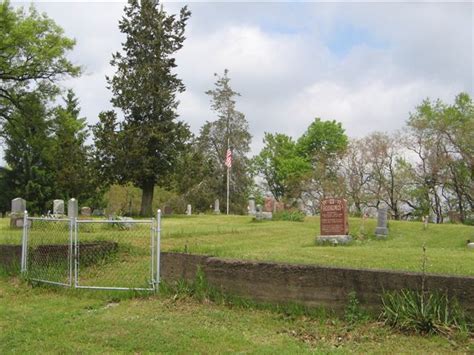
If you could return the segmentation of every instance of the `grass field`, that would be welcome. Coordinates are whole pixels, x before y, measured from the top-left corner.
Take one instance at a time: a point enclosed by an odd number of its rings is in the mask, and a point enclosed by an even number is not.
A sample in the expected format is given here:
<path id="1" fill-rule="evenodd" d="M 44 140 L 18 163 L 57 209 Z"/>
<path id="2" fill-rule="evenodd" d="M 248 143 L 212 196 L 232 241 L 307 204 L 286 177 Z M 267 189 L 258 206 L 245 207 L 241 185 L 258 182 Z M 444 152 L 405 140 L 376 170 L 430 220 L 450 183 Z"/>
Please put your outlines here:
<path id="1" fill-rule="evenodd" d="M 352 325 L 341 319 L 325 316 L 314 317 L 287 314 L 270 310 L 262 310 L 217 304 L 210 302 L 199 302 L 193 298 L 174 297 L 170 294 L 143 298 L 114 297 L 102 292 L 78 291 L 53 288 L 32 287 L 16 278 L 0 276 L 0 353 L 81 353 L 154 352 L 177 353 L 276 353 L 289 354 L 334 352 L 339 353 L 355 352 L 360 353 L 435 353 L 474 352 L 473 340 L 464 337 L 449 340 L 438 336 L 424 336 L 401 334 L 373 320 Z"/>
<path id="2" fill-rule="evenodd" d="M 422 246 L 426 245 L 427 271 L 432 273 L 465 275 L 474 276 L 474 250 L 466 248 L 466 239 L 474 240 L 474 227 L 450 224 L 436 225 L 431 223 L 425 231 L 421 222 L 389 221 L 389 238 L 385 240 L 377 240 L 374 235 L 376 221 L 371 219 L 364 222 L 356 218 L 349 219 L 351 235 L 355 236 L 355 240 L 350 246 L 315 246 L 315 238 L 319 230 L 319 218 L 310 216 L 303 222 L 270 221 L 254 222 L 247 216 L 206 216 L 186 217 L 182 216 L 163 218 L 162 251 L 182 251 L 230 258 L 339 266 L 365 268 L 420 271 L 422 256 Z M 21 240 L 21 231 L 13 231 L 8 228 L 8 219 L 1 219 L 0 224 L 0 244 L 19 244 Z M 139 232 L 146 237 L 135 239 L 127 237 L 130 243 L 138 244 L 144 248 L 148 247 L 149 240 L 146 233 Z M 100 239 L 100 233 L 92 231 L 83 234 L 83 238 L 89 240 Z"/>
<path id="3" fill-rule="evenodd" d="M 126 293 L 35 287 L 16 278 L 0 273 L 0 353 L 55 352 L 93 352 L 242 353 L 303 353 L 354 352 L 361 353 L 386 352 L 423 353 L 474 352 L 474 339 L 464 336 L 448 339 L 437 336 L 425 336 L 402 334 L 385 326 L 374 319 L 352 324 L 330 314 L 313 316 L 252 307 L 247 307 L 202 301 L 180 294 L 166 293 L 144 297 L 132 297 Z M 419 271 L 422 257 L 422 245 L 427 247 L 428 271 L 449 274 L 474 275 L 474 252 L 465 248 L 465 239 L 473 239 L 474 228 L 460 225 L 430 225 L 426 231 L 420 222 L 390 222 L 390 237 L 382 242 L 373 235 L 375 220 L 368 220 L 363 227 L 360 219 L 350 219 L 351 234 L 357 238 L 351 246 L 315 246 L 314 239 L 319 229 L 319 218 L 308 218 L 303 222 L 286 222 L 280 221 L 254 222 L 247 216 L 177 216 L 163 219 L 162 248 L 168 251 L 185 251 L 231 258 Z M 92 241 L 115 241 L 119 243 L 118 253 L 112 259 L 81 267 L 79 280 L 84 285 L 117 286 L 116 282 L 144 282 L 149 268 L 149 251 L 150 235 L 149 226 L 142 225 L 130 230 L 121 230 L 97 223 L 80 226 L 80 240 L 85 243 Z M 66 244 L 69 236 L 67 225 L 59 223 L 43 224 L 33 223 L 30 235 L 32 246 L 43 243 Z M 0 221 L 0 244 L 20 244 L 21 230 L 9 230 L 7 218 Z M 55 264 L 51 264 L 53 271 L 48 277 L 57 277 L 56 281 L 64 282 L 68 272 L 67 263 L 62 270 Z M 46 272 L 39 267 L 38 272 Z"/>

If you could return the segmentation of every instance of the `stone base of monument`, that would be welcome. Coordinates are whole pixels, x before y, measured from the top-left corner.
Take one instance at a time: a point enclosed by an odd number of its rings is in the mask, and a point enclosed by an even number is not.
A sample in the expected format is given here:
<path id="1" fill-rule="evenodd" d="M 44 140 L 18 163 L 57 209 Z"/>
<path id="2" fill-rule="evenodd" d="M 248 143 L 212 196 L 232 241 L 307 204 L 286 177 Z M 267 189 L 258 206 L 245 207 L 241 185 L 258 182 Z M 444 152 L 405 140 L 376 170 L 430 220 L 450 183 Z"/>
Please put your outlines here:
<path id="1" fill-rule="evenodd" d="M 388 236 L 388 229 L 384 227 L 377 227 L 375 233 L 377 239 L 386 239 Z"/>
<path id="2" fill-rule="evenodd" d="M 24 218 L 23 216 L 13 215 L 14 214 L 10 215 L 10 228 L 16 229 L 17 228 L 23 228 L 24 222 Z M 31 225 L 31 220 L 28 221 L 29 225 L 30 227 Z"/>
<path id="3" fill-rule="evenodd" d="M 272 212 L 257 212 L 255 217 L 256 217 L 257 220 L 272 220 Z"/>
<path id="4" fill-rule="evenodd" d="M 472 249 L 474 249 L 474 242 L 469 243 L 467 244 L 467 248 Z"/>
<path id="5" fill-rule="evenodd" d="M 316 238 L 316 244 L 321 245 L 325 245 L 329 244 L 332 245 L 347 244 L 351 242 L 353 238 L 349 235 L 321 235 Z"/>

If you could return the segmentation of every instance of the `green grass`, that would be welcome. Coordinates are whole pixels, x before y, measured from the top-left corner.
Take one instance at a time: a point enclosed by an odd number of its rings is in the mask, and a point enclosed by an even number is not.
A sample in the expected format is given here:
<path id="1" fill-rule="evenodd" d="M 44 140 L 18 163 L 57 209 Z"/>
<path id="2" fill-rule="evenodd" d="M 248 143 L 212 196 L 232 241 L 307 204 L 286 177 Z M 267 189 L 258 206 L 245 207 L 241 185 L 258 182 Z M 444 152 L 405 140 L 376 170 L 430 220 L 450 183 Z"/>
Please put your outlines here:
<path id="1" fill-rule="evenodd" d="M 316 246 L 315 239 L 319 232 L 319 217 L 307 217 L 304 222 L 273 221 L 253 222 L 251 217 L 244 216 L 182 216 L 163 218 L 162 251 L 185 251 L 228 258 L 350 267 L 413 271 L 420 271 L 423 245 L 427 247 L 427 272 L 434 273 L 474 276 L 474 251 L 466 248 L 466 239 L 474 240 L 474 227 L 450 224 L 436 225 L 431 223 L 425 231 L 421 222 L 389 221 L 389 238 L 385 240 L 377 240 L 374 235 L 376 220 L 368 219 L 363 226 L 360 218 L 350 218 L 350 234 L 357 238 L 350 246 Z M 22 232 L 9 230 L 7 218 L 0 222 L 0 243 L 20 244 Z M 82 240 L 98 240 L 107 239 L 114 233 L 119 237 L 121 232 L 96 229 L 82 233 Z M 144 253 L 149 244 L 148 234 L 139 232 L 143 237 L 131 238 L 130 231 L 123 231 L 123 236 L 128 232 L 127 242 L 140 247 Z"/>
<path id="2" fill-rule="evenodd" d="M 58 288 L 33 287 L 17 279 L 0 277 L 0 353 L 33 353 L 52 352 L 56 353 L 85 352 L 103 353 L 130 352 L 136 353 L 149 352 L 184 353 L 280 353 L 284 354 L 307 353 L 387 352 L 424 353 L 469 352 L 474 351 L 473 341 L 465 338 L 449 340 L 438 336 L 420 336 L 398 333 L 374 321 L 351 324 L 334 317 L 313 317 L 287 314 L 270 310 L 226 306 L 207 301 L 201 302 L 189 297 L 182 298 L 168 295 L 133 298 L 101 292 L 67 290 Z"/>

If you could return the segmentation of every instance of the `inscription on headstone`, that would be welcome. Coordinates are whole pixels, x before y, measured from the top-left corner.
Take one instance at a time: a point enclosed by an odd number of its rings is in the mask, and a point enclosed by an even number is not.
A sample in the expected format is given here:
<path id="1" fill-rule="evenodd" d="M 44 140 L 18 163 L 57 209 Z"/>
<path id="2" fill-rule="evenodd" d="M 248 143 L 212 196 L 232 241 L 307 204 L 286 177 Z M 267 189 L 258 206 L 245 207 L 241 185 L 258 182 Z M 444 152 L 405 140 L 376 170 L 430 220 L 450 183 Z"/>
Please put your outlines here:
<path id="1" fill-rule="evenodd" d="M 57 200 L 53 200 L 53 214 L 58 215 L 63 215 L 64 213 L 64 200 L 60 199 L 55 199 Z"/>
<path id="2" fill-rule="evenodd" d="M 347 202 L 342 199 L 326 199 L 321 202 L 320 214 L 321 218 L 320 229 L 321 235 L 347 235 L 349 231 L 347 209 Z"/>
<path id="3" fill-rule="evenodd" d="M 320 206 L 320 235 L 316 240 L 321 243 L 328 242 L 335 244 L 349 242 L 352 238 L 348 235 L 349 231 L 347 207 L 347 201 L 343 199 L 333 198 L 322 200 Z"/>

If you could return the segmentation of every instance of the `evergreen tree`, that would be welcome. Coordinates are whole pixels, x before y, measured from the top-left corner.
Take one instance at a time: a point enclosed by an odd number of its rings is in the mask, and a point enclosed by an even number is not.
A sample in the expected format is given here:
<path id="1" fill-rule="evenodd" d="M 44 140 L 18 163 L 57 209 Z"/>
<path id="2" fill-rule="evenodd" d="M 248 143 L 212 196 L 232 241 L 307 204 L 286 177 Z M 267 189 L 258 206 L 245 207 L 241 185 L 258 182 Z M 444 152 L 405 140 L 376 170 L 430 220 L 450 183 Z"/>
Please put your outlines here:
<path id="1" fill-rule="evenodd" d="M 122 46 L 123 53 L 118 52 L 114 54 L 111 63 L 116 69 L 114 76 L 107 79 L 113 94 L 112 103 L 123 111 L 125 117 L 124 122 L 119 125 L 116 121 L 109 121 L 115 116 L 111 113 L 102 115 L 102 120 L 95 129 L 96 137 L 105 141 L 96 143 L 102 174 L 113 174 L 108 176 L 108 181 L 131 182 L 142 190 L 141 215 L 148 216 L 152 214 L 153 193 L 155 185 L 166 182 L 175 168 L 177 159 L 190 135 L 187 125 L 177 120 L 178 116 L 176 111 L 178 104 L 176 94 L 185 90 L 184 84 L 173 71 L 176 66 L 173 54 L 182 48 L 185 38 L 184 33 L 186 24 L 191 14 L 185 6 L 181 10 L 179 16 L 169 15 L 153 0 L 130 0 L 125 8 L 125 15 L 120 22 L 119 28 L 127 37 Z M 109 131 L 107 125 L 115 126 L 119 131 Z"/>
<path id="2" fill-rule="evenodd" d="M 3 135 L 5 144 L 5 159 L 10 169 L 7 174 L 10 186 L 16 195 L 25 198 L 29 203 L 28 207 L 32 212 L 43 213 L 47 211 L 49 202 L 54 198 L 54 186 L 55 176 L 52 161 L 53 141 L 51 137 L 52 124 L 49 111 L 40 95 L 35 93 L 28 93 L 23 97 L 18 106 L 12 113 L 9 120 L 5 123 Z"/>
<path id="3" fill-rule="evenodd" d="M 249 189 L 252 183 L 247 155 L 250 150 L 251 137 L 248 124 L 243 113 L 237 111 L 235 98 L 241 95 L 231 88 L 227 69 L 222 77 L 216 74 L 217 79 L 214 89 L 206 92 L 211 98 L 211 107 L 218 117 L 216 121 L 206 122 L 201 129 L 200 136 L 198 140 L 199 148 L 207 162 L 206 166 L 211 166 L 208 178 L 211 182 L 209 184 L 215 197 L 225 202 L 226 196 L 226 174 L 227 168 L 225 164 L 226 154 L 228 147 L 232 152 L 232 165 L 230 179 L 230 205 L 233 213 L 245 211 Z"/>
<path id="4" fill-rule="evenodd" d="M 60 106 L 56 108 L 52 122 L 52 128 L 54 132 L 54 140 L 53 159 L 55 174 L 55 185 L 57 198 L 67 199 L 75 197 L 84 203 L 94 197 L 97 179 L 94 179 L 90 161 L 91 151 L 91 147 L 86 144 L 88 134 L 88 128 L 86 122 L 86 118 L 79 116 L 80 112 L 79 102 L 73 91 L 69 90 L 64 100 L 64 106 Z"/>

